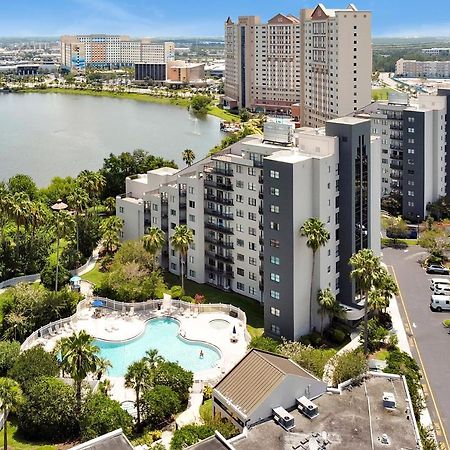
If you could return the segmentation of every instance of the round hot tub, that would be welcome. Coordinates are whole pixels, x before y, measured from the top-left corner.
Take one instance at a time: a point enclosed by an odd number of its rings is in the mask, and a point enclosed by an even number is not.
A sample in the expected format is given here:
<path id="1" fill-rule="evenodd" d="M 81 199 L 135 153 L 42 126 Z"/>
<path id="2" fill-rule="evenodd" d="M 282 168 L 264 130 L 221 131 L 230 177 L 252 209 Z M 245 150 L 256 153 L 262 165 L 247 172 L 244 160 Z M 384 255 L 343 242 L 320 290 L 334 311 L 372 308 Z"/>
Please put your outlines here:
<path id="1" fill-rule="evenodd" d="M 209 322 L 209 323 L 211 327 L 217 330 L 222 330 L 227 329 L 230 325 L 230 324 L 227 320 L 223 319 L 214 319 Z"/>

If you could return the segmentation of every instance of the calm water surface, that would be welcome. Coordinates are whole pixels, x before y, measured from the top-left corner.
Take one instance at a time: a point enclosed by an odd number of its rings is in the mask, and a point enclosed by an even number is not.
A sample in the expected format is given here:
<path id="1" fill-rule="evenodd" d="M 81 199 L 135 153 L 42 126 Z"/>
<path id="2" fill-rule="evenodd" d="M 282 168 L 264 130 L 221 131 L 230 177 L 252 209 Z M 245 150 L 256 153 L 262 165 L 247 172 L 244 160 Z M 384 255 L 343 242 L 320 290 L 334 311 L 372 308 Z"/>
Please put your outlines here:
<path id="1" fill-rule="evenodd" d="M 76 176 L 82 169 L 95 170 L 100 169 L 104 158 L 112 152 L 116 154 L 138 148 L 142 148 L 155 155 L 174 160 L 182 167 L 181 152 L 186 148 L 193 149 L 198 159 L 205 156 L 209 149 L 218 143 L 223 136 L 219 129 L 219 119 L 209 116 L 201 120 L 192 118 L 185 108 L 168 105 L 155 104 L 133 100 L 58 94 L 0 94 L 0 180 L 4 180 L 19 172 L 31 175 L 39 186 L 46 186 L 53 176 Z"/>

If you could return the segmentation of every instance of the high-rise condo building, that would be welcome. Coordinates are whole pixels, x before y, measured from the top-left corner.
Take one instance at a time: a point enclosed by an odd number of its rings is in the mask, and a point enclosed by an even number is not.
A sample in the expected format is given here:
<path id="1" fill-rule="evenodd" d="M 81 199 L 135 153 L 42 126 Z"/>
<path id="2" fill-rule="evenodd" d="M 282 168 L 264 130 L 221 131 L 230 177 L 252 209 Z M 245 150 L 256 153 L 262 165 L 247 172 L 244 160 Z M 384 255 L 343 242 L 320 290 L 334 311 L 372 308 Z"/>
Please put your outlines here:
<path id="1" fill-rule="evenodd" d="M 67 69 L 72 70 L 82 70 L 88 66 L 106 68 L 115 68 L 125 66 L 130 66 L 136 63 L 164 63 L 174 60 L 174 42 L 168 42 L 155 43 L 147 39 L 131 39 L 127 36 L 111 35 L 79 35 L 75 36 L 61 36 L 61 65 Z"/>
<path id="2" fill-rule="evenodd" d="M 360 117 L 370 117 L 372 121 L 372 134 L 381 137 L 381 197 L 390 197 L 399 204 L 402 216 L 413 221 L 423 220 L 427 213 L 427 204 L 447 195 L 449 189 L 448 170 L 450 166 L 450 153 L 447 149 L 446 133 L 448 126 L 447 118 L 449 91 L 440 90 L 439 95 L 419 95 L 417 99 L 410 99 L 407 94 L 397 93 L 390 94 L 388 101 L 377 101 L 362 110 Z"/>
<path id="3" fill-rule="evenodd" d="M 161 265 L 177 275 L 180 271 L 180 257 L 168 241 L 177 225 L 185 224 L 194 231 L 194 242 L 187 253 L 185 274 L 196 283 L 206 283 L 227 291 L 234 291 L 264 304 L 265 330 L 268 335 L 293 339 L 309 332 L 309 299 L 311 282 L 315 291 L 328 287 L 337 295 L 340 301 L 351 306 L 355 298 L 353 284 L 349 276 L 348 258 L 358 249 L 369 247 L 379 252 L 380 151 L 378 138 L 370 138 L 370 119 L 345 118 L 329 121 L 323 129 L 302 128 L 295 131 L 288 125 L 266 122 L 264 135 L 250 136 L 222 151 L 182 170 L 162 168 L 126 180 L 126 193 L 116 199 L 116 213 L 125 221 L 122 233 L 122 239 L 139 239 L 150 226 L 162 228 L 168 239 L 160 259 Z M 317 252 L 314 275 L 311 281 L 312 253 L 298 230 L 309 217 L 320 217 L 330 234 L 330 241 Z M 318 327 L 317 308 L 313 306 L 314 325 Z"/>
<path id="4" fill-rule="evenodd" d="M 323 126 L 326 120 L 348 115 L 370 103 L 372 66 L 371 49 L 371 12 L 359 11 L 352 3 L 345 9 L 329 9 L 320 4 L 314 9 L 302 9 L 299 17 L 278 14 L 266 23 L 261 23 L 260 18 L 255 16 L 239 17 L 235 24 L 229 17 L 225 24 L 225 92 L 223 103 L 226 108 L 247 108 L 257 111 L 290 113 L 292 104 L 299 104 L 301 123 L 307 126 Z"/>

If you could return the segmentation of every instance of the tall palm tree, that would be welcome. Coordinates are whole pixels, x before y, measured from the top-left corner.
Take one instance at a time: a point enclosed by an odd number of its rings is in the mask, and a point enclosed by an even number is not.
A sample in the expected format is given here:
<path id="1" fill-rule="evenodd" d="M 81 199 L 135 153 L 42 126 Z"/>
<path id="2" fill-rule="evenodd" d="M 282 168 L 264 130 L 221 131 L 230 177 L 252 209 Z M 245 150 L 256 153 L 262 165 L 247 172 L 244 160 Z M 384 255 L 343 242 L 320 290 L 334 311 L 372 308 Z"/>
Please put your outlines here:
<path id="1" fill-rule="evenodd" d="M 19 406 L 23 403 L 24 399 L 22 391 L 19 384 L 15 381 L 9 378 L 2 377 L 0 380 L 0 402 L 3 414 L 4 420 L 4 450 L 8 450 L 7 431 L 7 417 L 8 411 L 13 411 Z"/>
<path id="2" fill-rule="evenodd" d="M 125 375 L 125 385 L 126 387 L 134 389 L 136 397 L 136 401 L 135 403 L 137 415 L 137 424 L 140 428 L 141 420 L 141 393 L 144 388 L 148 387 L 151 383 L 151 372 L 148 362 L 142 359 L 133 363 L 129 366 Z"/>
<path id="3" fill-rule="evenodd" d="M 112 252 L 113 248 L 119 246 L 120 242 L 119 233 L 123 227 L 123 219 L 116 216 L 112 216 L 104 219 L 100 225 L 100 230 L 102 233 L 102 239 L 105 246 L 107 252 Z"/>
<path id="4" fill-rule="evenodd" d="M 109 213 L 112 214 L 114 213 L 116 206 L 116 199 L 113 197 L 109 197 L 104 200 L 104 204 L 108 210 Z"/>
<path id="5" fill-rule="evenodd" d="M 321 335 L 323 335 L 323 323 L 325 315 L 331 316 L 335 314 L 338 305 L 336 300 L 330 288 L 327 288 L 323 290 L 319 290 L 317 297 L 317 301 L 319 305 L 318 313 L 320 314 L 321 318 Z"/>
<path id="6" fill-rule="evenodd" d="M 184 162 L 185 162 L 187 166 L 191 166 L 195 160 L 196 157 L 195 154 L 192 149 L 186 148 L 182 153 L 182 158 Z"/>
<path id="7" fill-rule="evenodd" d="M 156 227 L 150 227 L 142 238 L 144 249 L 151 255 L 152 259 L 152 266 L 154 270 L 156 263 L 156 256 L 159 251 L 161 251 L 164 246 L 166 241 L 166 237 L 164 232 L 160 229 Z"/>
<path id="8" fill-rule="evenodd" d="M 107 359 L 102 357 L 100 357 L 97 366 L 97 372 L 96 370 L 97 379 L 100 380 L 103 375 L 107 374 L 109 368 L 113 367 L 112 366 L 111 362 Z"/>
<path id="9" fill-rule="evenodd" d="M 190 245 L 194 240 L 193 234 L 192 230 L 185 225 L 180 225 L 175 228 L 174 233 L 170 239 L 170 242 L 174 250 L 178 252 L 180 257 L 180 261 L 181 269 L 180 273 L 181 275 L 181 282 L 183 293 L 184 291 L 184 270 L 185 258 L 187 254 Z"/>
<path id="10" fill-rule="evenodd" d="M 313 256 L 312 263 L 311 276 L 310 297 L 309 320 L 309 329 L 312 330 L 312 312 L 313 290 L 316 256 L 318 249 L 326 245 L 330 238 L 330 233 L 326 229 L 325 225 L 319 218 L 308 218 L 300 229 L 300 235 L 307 238 L 306 244 L 312 251 Z"/>
<path id="11" fill-rule="evenodd" d="M 20 227 L 26 224 L 29 217 L 29 212 L 31 203 L 27 194 L 23 192 L 17 192 L 11 196 L 9 207 L 9 215 L 10 219 L 14 221 L 16 225 L 16 238 L 15 242 L 16 246 L 16 255 L 18 255 L 19 249 L 19 243 Z"/>
<path id="12" fill-rule="evenodd" d="M 49 210 L 47 206 L 43 203 L 39 201 L 34 201 L 30 203 L 29 214 L 29 222 L 31 226 L 31 242 L 34 238 L 35 232 L 37 228 L 48 220 L 49 216 Z"/>
<path id="13" fill-rule="evenodd" d="M 163 362 L 164 358 L 158 354 L 158 350 L 156 349 L 151 349 L 147 351 L 143 359 L 146 361 L 149 366 L 150 370 L 153 371 L 159 363 Z"/>
<path id="14" fill-rule="evenodd" d="M 390 301 L 393 296 L 398 294 L 398 288 L 397 284 L 395 280 L 389 272 L 384 268 L 382 268 L 379 276 L 376 281 L 375 287 L 379 291 L 381 296 L 384 298 L 386 307 L 382 308 L 383 309 L 389 306 Z"/>
<path id="15" fill-rule="evenodd" d="M 89 196 L 86 190 L 79 186 L 76 186 L 70 193 L 67 197 L 67 200 L 70 208 L 75 211 L 76 235 L 76 243 L 77 253 L 79 250 L 79 219 L 81 214 L 86 211 L 89 205 Z"/>
<path id="16" fill-rule="evenodd" d="M 0 185 L 0 228 L 1 238 L 0 242 L 3 243 L 4 241 L 4 229 L 8 221 L 10 215 L 11 201 L 11 197 L 5 187 Z"/>
<path id="17" fill-rule="evenodd" d="M 81 397 L 82 383 L 89 374 L 94 374 L 98 373 L 98 368 L 102 365 L 101 360 L 98 354 L 100 349 L 93 344 L 94 338 L 83 330 L 78 333 L 74 333 L 73 335 L 62 339 L 59 347 L 61 356 L 61 366 L 63 371 L 69 374 L 74 381 L 76 389 L 76 397 L 77 413 L 81 412 Z"/>
<path id="18" fill-rule="evenodd" d="M 378 316 L 380 311 L 385 309 L 389 304 L 379 290 L 374 288 L 369 291 L 368 296 L 368 308 L 374 312 L 376 316 Z"/>
<path id="19" fill-rule="evenodd" d="M 382 271 L 379 257 L 375 256 L 372 250 L 368 249 L 362 249 L 350 258 L 349 262 L 353 269 L 351 272 L 351 276 L 356 282 L 362 295 L 364 295 L 364 351 L 366 355 L 368 352 L 368 306 L 369 301 L 368 296 L 369 293 L 380 276 Z"/>
<path id="20" fill-rule="evenodd" d="M 56 260 L 56 270 L 55 287 L 55 291 L 58 291 L 59 263 L 60 257 L 60 241 L 62 237 L 69 236 L 72 232 L 75 226 L 75 222 L 72 216 L 66 211 L 61 211 L 56 214 L 56 218 L 53 227 L 56 234 L 57 239 Z"/>

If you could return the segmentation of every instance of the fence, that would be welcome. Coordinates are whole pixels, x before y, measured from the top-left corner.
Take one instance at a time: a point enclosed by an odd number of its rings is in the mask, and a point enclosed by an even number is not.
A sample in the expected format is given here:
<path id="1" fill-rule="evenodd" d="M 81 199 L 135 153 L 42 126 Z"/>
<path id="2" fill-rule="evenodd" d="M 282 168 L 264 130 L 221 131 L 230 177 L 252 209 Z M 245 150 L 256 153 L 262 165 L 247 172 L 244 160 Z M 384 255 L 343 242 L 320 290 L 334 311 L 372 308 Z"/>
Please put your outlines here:
<path id="1" fill-rule="evenodd" d="M 40 274 L 31 274 L 33 275 L 28 275 L 12 278 L 11 279 L 0 282 L 0 289 L 2 289 L 8 287 L 13 286 L 20 283 L 33 283 L 39 280 L 40 280 Z"/>

